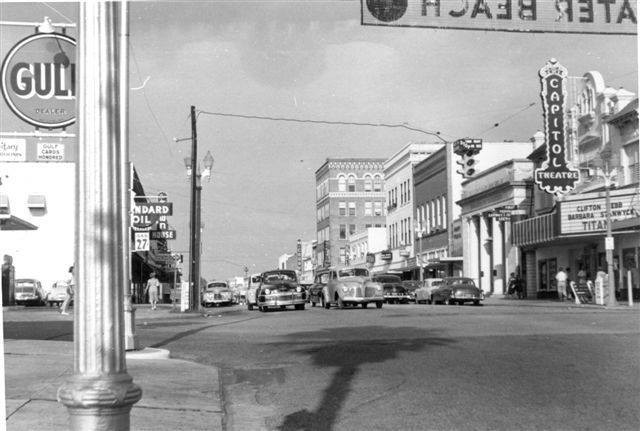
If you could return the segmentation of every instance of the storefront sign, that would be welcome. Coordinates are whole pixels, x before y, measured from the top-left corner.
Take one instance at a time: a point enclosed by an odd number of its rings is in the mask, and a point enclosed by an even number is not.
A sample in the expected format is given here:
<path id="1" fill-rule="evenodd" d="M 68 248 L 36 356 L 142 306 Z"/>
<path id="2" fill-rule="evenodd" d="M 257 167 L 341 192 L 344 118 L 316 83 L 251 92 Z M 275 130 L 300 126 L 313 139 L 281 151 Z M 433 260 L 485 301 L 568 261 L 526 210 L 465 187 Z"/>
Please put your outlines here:
<path id="1" fill-rule="evenodd" d="M 477 154 L 482 150 L 483 140 L 481 139 L 464 138 L 455 141 L 453 145 L 453 150 L 455 154 L 459 155 L 468 154 L 472 155 Z"/>
<path id="2" fill-rule="evenodd" d="M 150 231 L 150 238 L 155 240 L 160 239 L 175 240 L 176 238 L 176 231 L 174 230 L 156 230 L 154 231 Z"/>
<path id="3" fill-rule="evenodd" d="M 61 143 L 46 143 L 38 142 L 37 147 L 37 160 L 45 162 L 53 162 L 64 161 L 65 157 L 65 145 Z"/>
<path id="4" fill-rule="evenodd" d="M 365 25 L 477 30 L 539 33 L 572 33 L 619 34 L 637 35 L 637 21 L 636 2 L 632 0 L 542 0 L 373 0 L 361 0 L 361 24 Z"/>
<path id="5" fill-rule="evenodd" d="M 297 241 L 296 257 L 297 259 L 297 269 L 300 273 L 302 270 L 302 250 L 301 241 L 299 238 Z"/>
<path id="6" fill-rule="evenodd" d="M 26 161 L 26 139 L 0 138 L 0 162 L 21 162 Z"/>
<path id="7" fill-rule="evenodd" d="M 375 262 L 375 254 L 373 253 L 367 253 L 366 258 L 366 263 L 369 264 L 374 264 Z"/>
<path id="8" fill-rule="evenodd" d="M 150 247 L 149 234 L 148 232 L 135 232 L 134 238 L 134 242 L 133 251 L 149 251 Z"/>
<path id="9" fill-rule="evenodd" d="M 37 127 L 51 129 L 67 127 L 76 121 L 76 96 L 75 92 L 76 74 L 75 64 L 76 44 L 74 39 L 66 35 L 54 33 L 37 33 L 18 42 L 8 53 L 3 62 L 1 72 L 1 88 L 4 99 L 11 110 L 24 121 Z"/>
<path id="10" fill-rule="evenodd" d="M 560 230 L 561 234 L 566 234 L 596 232 L 601 232 L 607 230 L 606 221 L 606 203 L 605 198 L 594 198 L 582 200 L 560 202 Z M 611 218 L 612 222 L 640 216 L 640 204 L 637 195 L 630 194 L 621 196 L 612 196 L 610 200 L 611 210 Z"/>
<path id="11" fill-rule="evenodd" d="M 567 91 L 566 87 L 567 69 L 558 63 L 556 59 L 551 59 L 539 72 L 542 88 L 541 94 L 543 105 L 547 160 L 543 162 L 542 167 L 535 170 L 534 178 L 540 189 L 550 194 L 561 195 L 574 189 L 576 184 L 580 179 L 578 170 L 572 169 L 566 158 L 565 113 L 565 107 Z"/>
<path id="12" fill-rule="evenodd" d="M 389 250 L 383 250 L 385 251 L 381 251 L 380 256 L 381 260 L 390 261 L 393 259 L 392 254 L 393 253 Z"/>
<path id="13" fill-rule="evenodd" d="M 172 215 L 172 203 L 137 203 L 132 207 L 131 223 L 134 228 L 149 228 L 160 219 L 161 216 Z"/>

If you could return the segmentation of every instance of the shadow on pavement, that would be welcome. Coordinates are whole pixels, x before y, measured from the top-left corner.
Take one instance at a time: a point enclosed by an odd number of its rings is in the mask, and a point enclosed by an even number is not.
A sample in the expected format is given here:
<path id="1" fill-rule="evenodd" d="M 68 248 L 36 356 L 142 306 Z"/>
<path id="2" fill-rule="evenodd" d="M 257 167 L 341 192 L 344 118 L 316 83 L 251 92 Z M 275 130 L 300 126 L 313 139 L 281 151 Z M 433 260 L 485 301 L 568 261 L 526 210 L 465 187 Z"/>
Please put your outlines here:
<path id="1" fill-rule="evenodd" d="M 48 340 L 59 341 L 73 341 L 73 320 L 57 320 L 55 321 L 34 321 L 12 322 L 4 322 L 4 339 Z"/>
<path id="2" fill-rule="evenodd" d="M 301 332 L 288 335 L 295 340 L 312 340 L 316 338 L 335 340 L 321 342 L 319 347 L 307 348 L 293 352 L 301 355 L 310 356 L 315 366 L 323 368 L 337 368 L 329 384 L 325 389 L 317 411 L 300 410 L 286 416 L 283 422 L 277 429 L 283 431 L 331 431 L 339 416 L 341 409 L 345 404 L 355 378 L 363 365 L 383 362 L 397 358 L 402 352 L 418 352 L 430 347 L 451 344 L 454 340 L 431 335 L 431 331 L 410 327 L 391 328 L 375 326 L 368 328 L 367 333 L 374 334 L 375 339 L 362 341 L 362 328 L 337 328 L 311 332 Z"/>

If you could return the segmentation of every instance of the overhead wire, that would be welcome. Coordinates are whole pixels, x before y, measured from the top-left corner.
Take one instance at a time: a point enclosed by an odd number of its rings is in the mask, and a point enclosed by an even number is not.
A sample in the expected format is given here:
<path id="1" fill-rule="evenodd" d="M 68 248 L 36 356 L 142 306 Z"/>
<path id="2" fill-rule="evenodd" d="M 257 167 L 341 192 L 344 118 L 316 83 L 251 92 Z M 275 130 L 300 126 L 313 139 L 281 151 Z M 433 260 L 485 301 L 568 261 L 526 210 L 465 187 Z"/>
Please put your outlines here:
<path id="1" fill-rule="evenodd" d="M 505 122 L 536 105 L 537 105 L 537 102 L 532 102 L 508 116 L 501 120 L 501 121 L 494 123 L 494 125 L 479 133 L 478 132 L 478 136 L 481 136 L 490 131 L 498 127 Z"/>

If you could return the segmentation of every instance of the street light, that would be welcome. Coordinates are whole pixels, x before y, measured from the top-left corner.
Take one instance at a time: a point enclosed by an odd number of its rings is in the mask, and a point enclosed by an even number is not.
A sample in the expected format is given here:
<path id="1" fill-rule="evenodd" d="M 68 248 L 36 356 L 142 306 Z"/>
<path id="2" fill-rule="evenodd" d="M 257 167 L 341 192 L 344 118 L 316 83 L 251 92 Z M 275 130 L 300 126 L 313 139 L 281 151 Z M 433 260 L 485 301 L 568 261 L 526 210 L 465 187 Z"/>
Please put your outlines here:
<path id="1" fill-rule="evenodd" d="M 422 263 L 422 239 L 424 235 L 425 231 L 421 221 L 417 221 L 415 228 L 416 233 L 418 237 L 417 239 L 418 245 L 418 250 L 419 248 L 418 254 L 416 257 L 416 262 L 419 268 L 419 279 L 421 287 L 424 280 L 424 277 Z"/>
<path id="2" fill-rule="evenodd" d="M 191 180 L 190 230 L 190 260 L 189 283 L 191 287 L 190 294 L 189 311 L 200 311 L 200 263 L 201 241 L 200 237 L 201 233 L 201 192 L 202 188 L 201 181 L 202 177 L 210 178 L 212 166 L 214 162 L 213 155 L 208 151 L 203 160 L 204 169 L 201 173 L 200 167 L 197 161 L 197 135 L 195 106 L 191 106 L 191 119 L 192 133 L 191 140 L 192 144 L 191 153 L 191 157 L 185 158 L 185 166 L 187 170 L 187 175 Z"/>
<path id="3" fill-rule="evenodd" d="M 608 293 L 607 306 L 617 306 L 617 301 L 615 295 L 615 278 L 613 264 L 613 258 L 614 240 L 612 235 L 611 216 L 610 188 L 617 173 L 615 168 L 610 169 L 611 164 L 614 157 L 611 145 L 607 144 L 600 153 L 602 168 L 598 167 L 596 173 L 604 179 L 605 191 L 605 201 L 606 223 L 607 228 L 605 242 L 605 247 L 608 270 Z"/>

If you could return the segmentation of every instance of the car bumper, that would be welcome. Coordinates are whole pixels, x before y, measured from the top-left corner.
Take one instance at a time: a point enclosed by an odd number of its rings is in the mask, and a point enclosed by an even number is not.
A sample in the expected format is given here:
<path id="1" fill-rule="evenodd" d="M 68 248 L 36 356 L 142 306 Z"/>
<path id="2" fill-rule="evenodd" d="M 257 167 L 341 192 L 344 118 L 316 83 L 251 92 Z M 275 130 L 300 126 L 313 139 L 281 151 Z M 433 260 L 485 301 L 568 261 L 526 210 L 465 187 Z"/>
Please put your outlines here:
<path id="1" fill-rule="evenodd" d="M 385 301 L 383 297 L 374 296 L 376 297 L 369 297 L 349 296 L 345 296 L 342 298 L 343 302 L 357 303 L 361 304 L 363 303 L 380 302 Z"/>
<path id="2" fill-rule="evenodd" d="M 256 301 L 258 306 L 267 307 L 296 306 L 294 305 L 306 304 L 306 295 L 301 293 L 300 294 L 288 295 L 284 295 L 280 296 L 274 295 L 265 296 L 263 300 Z"/>
<path id="3" fill-rule="evenodd" d="M 412 296 L 408 295 L 385 295 L 385 300 L 390 301 L 400 301 L 404 302 L 405 301 L 409 301 L 413 299 Z"/>
<path id="4" fill-rule="evenodd" d="M 484 298 L 478 295 L 455 295 L 457 296 L 452 296 L 451 295 L 450 300 L 460 302 L 471 302 L 480 301 L 484 299 Z"/>

